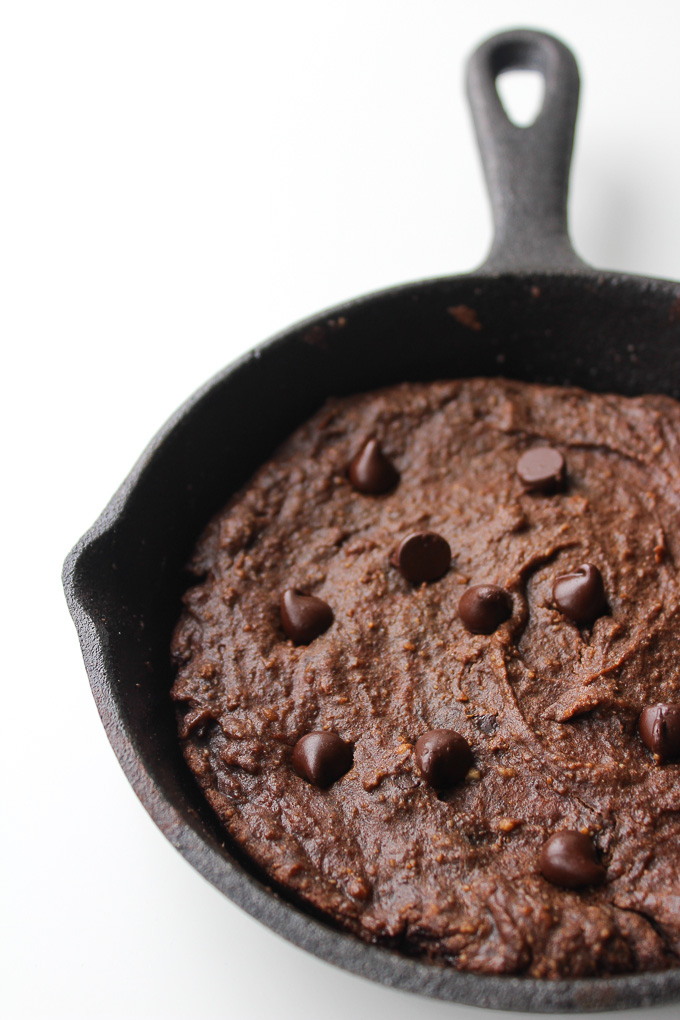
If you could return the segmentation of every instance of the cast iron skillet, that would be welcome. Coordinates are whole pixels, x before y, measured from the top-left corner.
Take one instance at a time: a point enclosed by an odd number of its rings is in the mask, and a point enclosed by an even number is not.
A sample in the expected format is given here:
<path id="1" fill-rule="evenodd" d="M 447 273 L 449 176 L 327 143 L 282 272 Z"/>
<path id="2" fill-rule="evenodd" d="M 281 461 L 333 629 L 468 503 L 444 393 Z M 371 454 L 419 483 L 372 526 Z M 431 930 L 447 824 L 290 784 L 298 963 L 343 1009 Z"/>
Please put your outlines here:
<path id="1" fill-rule="evenodd" d="M 288 434 L 319 407 L 328 395 L 362 391 L 400 381 L 488 375 L 627 393 L 663 392 L 680 399 L 680 284 L 595 271 L 580 262 L 568 240 L 566 209 L 569 171 L 579 88 L 578 70 L 572 54 L 557 39 L 533 31 L 513 31 L 491 38 L 473 54 L 468 67 L 468 91 L 495 217 L 495 238 L 489 259 L 475 274 L 402 285 L 334 308 L 278 335 L 223 371 L 187 402 L 159 432 L 96 523 L 70 554 L 64 568 L 65 593 L 77 628 L 91 685 L 107 734 L 133 788 L 166 837 L 210 881 L 228 897 L 280 935 L 328 961 L 385 984 L 438 998 L 490 1007 L 539 1011 L 569 1011 L 623 1008 L 680 999 L 680 970 L 604 979 L 548 981 L 460 973 L 361 942 L 306 912 L 271 885 L 232 845 L 205 802 L 180 753 L 169 690 L 172 680 L 168 649 L 186 581 L 182 568 L 202 527 Z M 544 107 L 532 127 L 521 129 L 508 122 L 494 86 L 499 72 L 510 68 L 539 69 L 546 81 Z"/>

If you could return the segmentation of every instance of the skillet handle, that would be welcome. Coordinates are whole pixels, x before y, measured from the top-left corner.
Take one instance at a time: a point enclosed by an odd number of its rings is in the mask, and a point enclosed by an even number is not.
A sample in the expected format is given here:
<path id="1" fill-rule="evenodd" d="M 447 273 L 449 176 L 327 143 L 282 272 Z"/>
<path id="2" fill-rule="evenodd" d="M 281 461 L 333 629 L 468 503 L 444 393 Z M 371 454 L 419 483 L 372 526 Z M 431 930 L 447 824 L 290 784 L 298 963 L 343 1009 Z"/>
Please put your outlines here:
<path id="1" fill-rule="evenodd" d="M 516 30 L 497 35 L 484 42 L 470 57 L 467 69 L 467 90 L 492 206 L 495 232 L 491 251 L 480 271 L 495 273 L 524 271 L 571 272 L 588 269 L 571 247 L 567 223 L 567 196 L 580 84 L 577 64 L 571 51 L 555 37 L 537 31 Z M 541 71 L 545 81 L 545 93 L 543 105 L 535 122 L 527 127 L 518 127 L 508 119 L 496 89 L 496 78 L 509 68 Z"/>

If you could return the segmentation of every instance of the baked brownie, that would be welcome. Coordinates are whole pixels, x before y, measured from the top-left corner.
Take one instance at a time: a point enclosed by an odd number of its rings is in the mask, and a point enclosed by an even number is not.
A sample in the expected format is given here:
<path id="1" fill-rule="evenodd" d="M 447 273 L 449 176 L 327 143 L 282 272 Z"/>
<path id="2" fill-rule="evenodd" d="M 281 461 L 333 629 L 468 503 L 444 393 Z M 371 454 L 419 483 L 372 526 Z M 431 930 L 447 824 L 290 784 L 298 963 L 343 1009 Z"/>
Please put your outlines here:
<path id="1" fill-rule="evenodd" d="M 292 436 L 207 528 L 190 563 L 199 580 L 187 593 L 173 643 L 180 736 L 187 761 L 228 832 L 272 879 L 310 907 L 359 936 L 470 971 L 557 978 L 677 967 L 680 959 L 680 462 L 680 405 L 660 395 L 629 398 L 501 380 L 473 379 L 401 386 L 330 402 Z"/>

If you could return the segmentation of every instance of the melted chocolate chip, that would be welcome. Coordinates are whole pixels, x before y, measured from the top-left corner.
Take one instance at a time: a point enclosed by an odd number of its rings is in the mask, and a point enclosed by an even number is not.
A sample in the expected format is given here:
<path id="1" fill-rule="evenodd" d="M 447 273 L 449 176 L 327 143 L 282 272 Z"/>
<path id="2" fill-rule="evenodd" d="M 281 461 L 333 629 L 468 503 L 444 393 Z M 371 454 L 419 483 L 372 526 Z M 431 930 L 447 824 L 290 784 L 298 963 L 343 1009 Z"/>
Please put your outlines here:
<path id="1" fill-rule="evenodd" d="M 531 448 L 518 459 L 516 470 L 519 478 L 523 486 L 527 491 L 551 494 L 564 490 L 565 474 L 565 462 L 561 453 L 557 450 L 548 446 Z"/>
<path id="2" fill-rule="evenodd" d="M 470 587 L 464 592 L 459 601 L 458 612 L 461 620 L 468 631 L 474 634 L 491 634 L 512 615 L 512 601 L 508 592 L 499 586 L 488 584 L 483 584 Z"/>
<path id="3" fill-rule="evenodd" d="M 361 493 L 372 495 L 384 494 L 394 488 L 399 481 L 400 475 L 396 468 L 383 452 L 380 443 L 375 439 L 369 439 L 352 461 L 348 470 L 349 479 L 354 488 Z"/>
<path id="4" fill-rule="evenodd" d="M 608 612 L 608 607 L 602 577 L 598 568 L 592 564 L 584 563 L 574 572 L 558 576 L 553 583 L 553 599 L 556 606 L 568 619 L 579 625 L 592 624 L 594 620 Z"/>
<path id="5" fill-rule="evenodd" d="M 334 619 L 331 607 L 325 602 L 317 597 L 306 595 L 296 589 L 290 588 L 283 592 L 280 598 L 280 611 L 283 628 L 287 636 L 297 644 L 308 644 L 330 627 Z"/>
<path id="6" fill-rule="evenodd" d="M 472 751 L 466 739 L 453 729 L 437 729 L 427 732 L 418 739 L 415 746 L 415 760 L 424 780 L 435 789 L 444 789 L 462 781 L 473 762 Z"/>
<path id="7" fill-rule="evenodd" d="M 429 531 L 411 533 L 403 539 L 392 558 L 392 562 L 398 567 L 404 577 L 413 583 L 433 581 L 439 578 L 448 571 L 451 561 L 451 551 L 448 542 L 439 534 Z"/>
<path id="8" fill-rule="evenodd" d="M 639 732 L 643 742 L 653 754 L 664 760 L 680 758 L 680 704 L 669 704 L 659 703 L 654 705 L 646 707 L 641 714 L 639 721 Z"/>
<path id="9" fill-rule="evenodd" d="M 341 739 L 337 733 L 330 731 L 314 731 L 303 736 L 295 745 L 292 756 L 292 764 L 295 771 L 300 777 L 319 787 L 328 787 L 353 767 L 353 747 Z"/>
<path id="10" fill-rule="evenodd" d="M 594 845 L 588 836 L 576 830 L 565 830 L 552 835 L 544 845 L 540 853 L 539 866 L 544 877 L 553 884 L 569 888 L 577 888 L 597 884 L 603 881 L 607 870 L 598 861 Z"/>

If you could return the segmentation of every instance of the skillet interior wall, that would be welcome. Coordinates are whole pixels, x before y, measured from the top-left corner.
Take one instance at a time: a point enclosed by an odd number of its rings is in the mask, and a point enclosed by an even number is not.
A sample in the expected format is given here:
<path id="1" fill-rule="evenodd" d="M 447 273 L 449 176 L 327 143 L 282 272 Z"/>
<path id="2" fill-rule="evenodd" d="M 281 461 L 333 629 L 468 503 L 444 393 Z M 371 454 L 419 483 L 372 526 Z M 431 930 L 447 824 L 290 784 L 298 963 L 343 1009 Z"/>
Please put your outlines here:
<path id="1" fill-rule="evenodd" d="M 166 428 L 159 453 L 145 469 L 119 520 L 94 543 L 79 563 L 80 578 L 97 576 L 102 585 L 89 597 L 117 622 L 105 637 L 117 666 L 115 697 L 135 746 L 143 756 L 156 783 L 166 791 L 184 818 L 217 848 L 225 844 L 225 836 L 202 797 L 180 753 L 168 691 L 173 680 L 168 655 L 171 632 L 179 614 L 181 593 L 190 583 L 183 567 L 203 526 L 295 427 L 311 415 L 329 395 L 357 392 L 405 380 L 501 375 L 513 378 L 630 394 L 661 392 L 680 398 L 680 284 L 608 276 L 542 277 L 464 277 L 407 286 L 358 301 L 304 323 L 247 356 L 206 388 L 201 399 L 181 410 Z M 460 306 L 474 310 L 475 317 L 462 324 Z"/>

